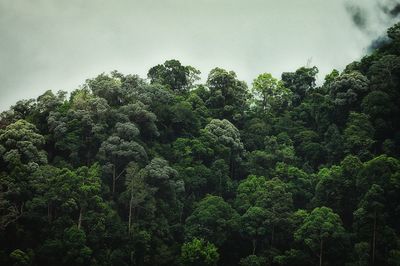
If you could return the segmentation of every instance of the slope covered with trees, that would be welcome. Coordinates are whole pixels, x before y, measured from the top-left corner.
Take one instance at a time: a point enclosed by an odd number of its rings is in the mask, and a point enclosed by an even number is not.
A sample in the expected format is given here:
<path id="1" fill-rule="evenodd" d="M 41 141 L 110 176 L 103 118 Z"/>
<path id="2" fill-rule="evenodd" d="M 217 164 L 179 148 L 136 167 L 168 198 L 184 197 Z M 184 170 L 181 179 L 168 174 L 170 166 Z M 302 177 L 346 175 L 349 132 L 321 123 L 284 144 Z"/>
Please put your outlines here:
<path id="1" fill-rule="evenodd" d="M 192 66 L 185 66 L 175 59 L 149 69 L 148 79 L 122 74 L 116 71 L 87 80 L 84 85 L 70 94 L 48 91 L 36 99 L 19 101 L 0 116 L 0 265 L 7 265 L 332 265 L 400 265 L 400 23 L 388 29 L 388 42 L 358 62 L 351 63 L 341 72 L 334 70 L 326 76 L 323 85 L 316 86 L 317 67 L 302 67 L 294 72 L 283 73 L 280 80 L 267 73 L 259 75 L 250 86 L 238 79 L 235 72 L 219 68 L 212 69 L 205 84 L 197 84 L 200 72 Z"/>

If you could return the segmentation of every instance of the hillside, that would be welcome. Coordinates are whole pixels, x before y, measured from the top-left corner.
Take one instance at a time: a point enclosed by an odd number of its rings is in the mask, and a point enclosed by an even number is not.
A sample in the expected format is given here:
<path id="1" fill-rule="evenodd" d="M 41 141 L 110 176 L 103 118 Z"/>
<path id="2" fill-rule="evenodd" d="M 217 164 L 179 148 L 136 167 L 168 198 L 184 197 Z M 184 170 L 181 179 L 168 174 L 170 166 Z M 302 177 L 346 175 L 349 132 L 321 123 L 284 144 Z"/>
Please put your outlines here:
<path id="1" fill-rule="evenodd" d="M 241 81 L 233 71 L 217 68 L 211 70 L 205 84 L 199 84 L 200 71 L 173 59 L 149 69 L 147 79 L 114 71 L 88 80 L 72 93 L 47 91 L 36 99 L 22 100 L 0 114 L 0 265 L 286 265 L 400 265 L 400 23 L 388 29 L 388 37 L 372 53 L 349 65 L 341 72 L 334 70 L 326 77 L 322 86 L 316 86 L 317 67 L 306 66 L 277 78 L 268 73 L 259 74 L 251 85 Z"/>

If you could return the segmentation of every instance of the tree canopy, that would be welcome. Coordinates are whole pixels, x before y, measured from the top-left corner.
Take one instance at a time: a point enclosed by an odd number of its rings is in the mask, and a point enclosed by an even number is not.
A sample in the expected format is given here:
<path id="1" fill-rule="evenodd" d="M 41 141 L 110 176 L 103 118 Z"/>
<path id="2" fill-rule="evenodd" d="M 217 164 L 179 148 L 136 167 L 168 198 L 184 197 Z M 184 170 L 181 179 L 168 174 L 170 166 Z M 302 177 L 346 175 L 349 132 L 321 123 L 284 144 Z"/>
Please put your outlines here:
<path id="1" fill-rule="evenodd" d="M 276 266 L 337 265 L 400 265 L 400 23 L 388 29 L 386 43 L 341 71 L 333 70 L 321 81 L 316 66 L 303 66 L 274 78 L 268 71 L 258 75 L 249 86 L 233 71 L 217 67 L 211 70 L 204 83 L 199 79 L 200 71 L 177 60 L 168 60 L 149 69 L 146 79 L 134 74 L 125 74 L 115 71 L 87 79 L 80 87 L 70 93 L 46 91 L 36 99 L 21 100 L 0 114 L 0 265 L 125 265 L 129 266 L 206 265 Z"/>

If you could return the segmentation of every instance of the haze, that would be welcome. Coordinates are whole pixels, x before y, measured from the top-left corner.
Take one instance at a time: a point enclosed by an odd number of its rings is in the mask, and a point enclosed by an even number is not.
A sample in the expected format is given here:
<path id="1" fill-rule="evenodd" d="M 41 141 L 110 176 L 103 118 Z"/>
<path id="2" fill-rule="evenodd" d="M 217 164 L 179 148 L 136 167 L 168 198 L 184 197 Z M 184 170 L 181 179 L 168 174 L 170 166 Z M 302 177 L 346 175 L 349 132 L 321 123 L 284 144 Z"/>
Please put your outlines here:
<path id="1" fill-rule="evenodd" d="M 306 64 L 316 65 L 320 70 L 320 79 L 334 68 L 341 69 L 347 64 L 365 54 L 372 41 L 382 35 L 388 27 L 397 21 L 398 15 L 390 12 L 400 1 L 388 0 L 335 1 L 317 0 L 234 0 L 148 0 L 124 1 L 86 0 L 60 1 L 42 0 L 30 1 L 0 0 L 0 110 L 7 109 L 18 100 L 36 97 L 48 89 L 71 91 L 88 79 L 102 72 L 118 70 L 125 74 L 138 74 L 144 78 L 149 68 L 168 59 L 177 59 L 186 65 L 191 65 L 201 70 L 203 81 L 211 69 L 217 66 L 236 71 L 240 79 L 250 82 L 260 73 L 269 72 L 278 77 L 285 71 L 292 71 Z"/>

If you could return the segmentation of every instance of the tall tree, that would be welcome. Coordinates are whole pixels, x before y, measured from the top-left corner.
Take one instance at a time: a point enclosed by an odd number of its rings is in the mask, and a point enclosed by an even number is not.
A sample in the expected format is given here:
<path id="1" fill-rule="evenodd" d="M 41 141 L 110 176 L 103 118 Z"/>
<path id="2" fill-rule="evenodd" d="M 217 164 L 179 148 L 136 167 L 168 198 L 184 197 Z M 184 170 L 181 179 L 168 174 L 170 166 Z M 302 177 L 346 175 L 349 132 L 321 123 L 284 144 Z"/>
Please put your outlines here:
<path id="1" fill-rule="evenodd" d="M 276 79 L 269 73 L 263 73 L 258 76 L 253 82 L 252 91 L 257 101 L 260 101 L 260 105 L 264 111 L 269 110 L 276 112 L 281 111 L 290 106 L 291 102 L 291 91 L 284 87 L 282 82 Z"/>
<path id="2" fill-rule="evenodd" d="M 23 216 L 26 204 L 33 196 L 34 192 L 32 188 L 33 178 L 33 173 L 37 170 L 39 166 L 47 163 L 47 157 L 45 152 L 41 148 L 44 143 L 44 137 L 38 133 L 36 127 L 32 124 L 24 120 L 19 120 L 9 125 L 4 129 L 0 129 L 0 164 L 1 168 L 0 177 L 0 228 L 4 228 L 13 223 Z"/>
<path id="3" fill-rule="evenodd" d="M 294 72 L 288 72 L 282 73 L 282 81 L 284 86 L 292 91 L 293 95 L 293 99 L 292 101 L 294 106 L 299 105 L 305 97 L 307 93 L 315 87 L 316 81 L 316 76 L 319 72 L 318 68 L 314 66 L 315 67 L 302 67 L 298 69 Z"/>
<path id="4" fill-rule="evenodd" d="M 191 87 L 195 81 L 199 80 L 200 71 L 191 66 L 184 66 L 177 60 L 168 60 L 161 64 L 153 67 L 149 70 L 147 75 L 151 83 L 158 83 L 166 86 L 170 89 L 179 92 L 187 92 Z"/>
<path id="5" fill-rule="evenodd" d="M 356 229 L 360 233 L 364 226 L 368 227 L 370 233 L 371 253 L 370 257 L 372 265 L 375 265 L 376 259 L 376 246 L 379 228 L 384 226 L 383 221 L 383 211 L 385 202 L 384 201 L 384 192 L 382 188 L 378 185 L 374 184 L 364 196 L 361 200 L 357 210 L 354 213 L 356 221 Z"/>
<path id="6" fill-rule="evenodd" d="M 143 177 L 140 172 L 140 166 L 136 163 L 130 163 L 127 168 L 125 181 L 126 187 L 126 197 L 129 203 L 128 220 L 128 233 L 131 233 L 133 229 L 133 224 L 135 221 L 135 214 L 138 213 L 138 208 L 143 209 L 147 211 L 151 211 L 151 202 L 155 200 L 152 198 L 155 189 L 150 187 L 145 181 Z"/>
<path id="7" fill-rule="evenodd" d="M 206 266 L 212 266 L 217 265 L 218 260 L 219 256 L 217 248 L 213 244 L 202 239 L 195 238 L 191 241 L 183 244 L 181 250 L 181 260 L 183 265 Z"/>
<path id="8" fill-rule="evenodd" d="M 105 164 L 103 168 L 106 174 L 110 174 L 112 178 L 112 193 L 115 194 L 117 182 L 124 174 L 128 163 L 132 161 L 142 164 L 146 163 L 147 159 L 147 153 L 141 145 L 133 140 L 139 135 L 139 131 L 135 124 L 131 123 L 117 123 L 115 127 L 115 134 L 111 136 L 105 141 L 101 145 L 98 156 L 101 161 Z"/>
<path id="9" fill-rule="evenodd" d="M 206 104 L 213 112 L 216 117 L 220 119 L 227 119 L 233 122 L 239 122 L 244 117 L 244 113 L 248 108 L 248 101 L 250 94 L 247 89 L 246 83 L 238 80 L 235 72 L 225 70 L 221 68 L 214 68 L 209 73 L 207 81 L 207 85 L 210 91 L 210 95 L 206 102 Z"/>
<path id="10" fill-rule="evenodd" d="M 221 247 L 231 234 L 237 227 L 238 223 L 238 215 L 232 207 L 220 197 L 216 196 L 208 195 L 198 203 L 190 216 L 186 219 L 185 226 L 185 235 L 186 239 L 190 240 L 197 237 L 199 238 L 203 238 L 215 244 L 217 247 Z"/>
<path id="11" fill-rule="evenodd" d="M 252 255 L 256 255 L 257 243 L 259 240 L 264 238 L 267 233 L 269 224 L 269 215 L 268 211 L 263 208 L 259 207 L 250 207 L 242 216 L 240 222 L 240 231 L 245 237 L 250 239 L 252 243 Z"/>
<path id="12" fill-rule="evenodd" d="M 303 222 L 300 226 L 295 232 L 294 236 L 297 241 L 301 241 L 305 243 L 312 251 L 316 253 L 319 259 L 318 265 L 322 266 L 324 261 L 324 252 L 329 246 L 329 244 L 332 240 L 344 238 L 345 231 L 340 220 L 339 216 L 335 213 L 329 208 L 325 207 L 319 207 L 321 208 L 316 208 L 305 218 Z"/>
<path id="13" fill-rule="evenodd" d="M 212 143 L 216 145 L 214 148 L 221 157 L 228 163 L 229 167 L 229 171 L 231 178 L 235 177 L 236 164 L 240 159 L 244 148 L 240 138 L 240 132 L 232 123 L 225 119 L 224 120 L 214 119 L 204 128 L 203 133 L 209 138 Z"/>
<path id="14" fill-rule="evenodd" d="M 345 143 L 346 153 L 348 153 L 368 158 L 370 150 L 375 141 L 374 138 L 374 133 L 375 131 L 368 118 L 365 114 L 352 112 L 349 117 L 344 132 Z"/>
<path id="15" fill-rule="evenodd" d="M 101 187 L 100 174 L 100 169 L 99 165 L 95 164 L 90 167 L 83 166 L 77 169 L 75 177 L 76 177 L 75 183 L 77 187 L 75 192 L 76 194 L 76 199 L 78 206 L 79 210 L 79 214 L 77 226 L 78 229 L 81 229 L 82 223 L 85 217 L 84 218 L 85 213 L 91 204 L 95 203 L 95 204 L 101 201 L 98 195 L 100 191 Z"/>

